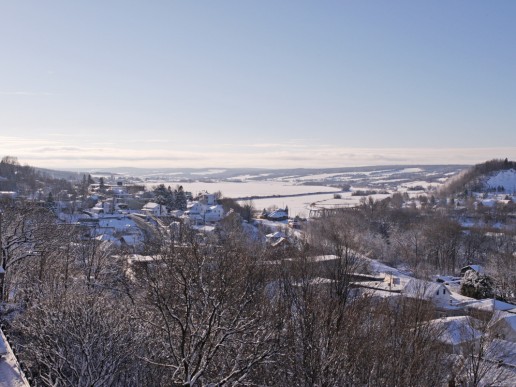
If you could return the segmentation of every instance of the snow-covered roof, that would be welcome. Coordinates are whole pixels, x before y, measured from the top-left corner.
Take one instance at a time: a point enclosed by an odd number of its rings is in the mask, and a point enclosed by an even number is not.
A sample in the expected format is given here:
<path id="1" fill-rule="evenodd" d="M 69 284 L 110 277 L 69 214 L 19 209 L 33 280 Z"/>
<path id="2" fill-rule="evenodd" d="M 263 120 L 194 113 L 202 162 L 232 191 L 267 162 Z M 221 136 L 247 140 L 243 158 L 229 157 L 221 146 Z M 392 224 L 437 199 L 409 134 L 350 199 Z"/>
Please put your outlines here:
<path id="1" fill-rule="evenodd" d="M 266 235 L 266 238 L 270 239 L 274 239 L 285 238 L 286 236 L 283 232 L 279 231 L 275 231 L 277 232 L 271 233 Z"/>
<path id="2" fill-rule="evenodd" d="M 306 281 L 302 281 L 300 282 L 294 283 L 294 286 L 302 286 L 307 284 L 310 285 L 326 285 L 330 284 L 334 282 L 333 280 L 321 277 L 313 277 L 315 278 L 311 278 Z"/>
<path id="3" fill-rule="evenodd" d="M 481 337 L 482 333 L 474 328 L 472 327 L 474 319 L 468 316 L 453 316 L 451 317 L 446 317 L 429 321 L 429 324 L 439 332 L 438 340 L 443 343 L 455 345 L 475 340 Z"/>
<path id="4" fill-rule="evenodd" d="M 494 360 L 501 360 L 505 363 L 516 367 L 516 343 L 504 340 L 499 339 L 495 339 L 489 343 L 486 352 L 488 355 L 494 357 Z"/>
<path id="5" fill-rule="evenodd" d="M 157 203 L 151 202 L 147 202 L 143 207 L 144 210 L 152 210 L 159 207 L 160 205 Z"/>
<path id="6" fill-rule="evenodd" d="M 492 299 L 484 299 L 482 300 L 474 301 L 468 304 L 467 307 L 473 309 L 487 311 L 507 311 L 516 308 L 516 305 L 511 304 L 503 302 L 498 300 Z"/>
<path id="7" fill-rule="evenodd" d="M 283 237 L 281 238 L 280 238 L 270 245 L 273 247 L 275 247 L 287 242 L 288 242 L 288 239 Z"/>
<path id="8" fill-rule="evenodd" d="M 427 281 L 416 279 L 411 279 L 404 288 L 403 292 L 406 296 L 427 299 L 433 298 L 442 288 L 447 289 L 443 284 Z"/>
<path id="9" fill-rule="evenodd" d="M 192 226 L 192 228 L 200 232 L 208 234 L 214 232 L 215 230 L 215 226 L 205 225 L 201 225 L 199 226 Z"/>
<path id="10" fill-rule="evenodd" d="M 128 259 L 128 260 L 130 263 L 135 262 L 151 262 L 155 261 L 161 258 L 154 256 L 145 256 L 137 254 L 132 254 Z"/>
<path id="11" fill-rule="evenodd" d="M 140 239 L 137 236 L 133 235 L 125 235 L 120 238 L 120 239 L 128 245 L 131 246 L 135 246 L 139 244 L 140 243 Z"/>
<path id="12" fill-rule="evenodd" d="M 287 211 L 286 213 L 285 210 L 281 209 L 279 209 L 269 213 L 267 216 L 270 218 L 276 219 L 288 217 Z"/>
<path id="13" fill-rule="evenodd" d="M 490 325 L 496 324 L 500 324 L 498 323 L 503 320 L 507 326 L 509 326 L 515 333 L 516 331 L 516 315 L 507 312 L 501 311 L 497 311 L 493 316 L 490 322 Z"/>
<path id="14" fill-rule="evenodd" d="M 476 264 L 471 264 L 462 268 L 461 271 L 465 270 L 469 270 L 469 269 L 473 270 L 478 273 L 481 274 L 485 273 L 484 272 L 484 270 L 483 266 Z"/>

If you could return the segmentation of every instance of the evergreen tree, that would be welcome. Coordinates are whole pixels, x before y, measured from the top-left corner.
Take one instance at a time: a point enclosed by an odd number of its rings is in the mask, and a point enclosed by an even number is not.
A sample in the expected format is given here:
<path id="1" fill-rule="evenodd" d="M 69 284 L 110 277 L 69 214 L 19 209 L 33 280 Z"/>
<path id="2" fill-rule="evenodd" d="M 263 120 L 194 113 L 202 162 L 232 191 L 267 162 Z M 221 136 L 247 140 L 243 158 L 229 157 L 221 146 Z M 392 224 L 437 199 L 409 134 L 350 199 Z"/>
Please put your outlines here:
<path id="1" fill-rule="evenodd" d="M 164 184 L 159 184 L 153 191 L 153 192 L 155 196 L 155 202 L 161 205 L 165 206 L 169 209 L 173 209 L 174 207 L 174 202 L 175 202 L 173 193 L 170 187 L 166 188 Z"/>
<path id="2" fill-rule="evenodd" d="M 55 210 L 56 206 L 56 204 L 54 200 L 52 192 L 49 192 L 49 193 L 45 202 L 45 206 L 49 209 L 51 210 Z"/>
<path id="3" fill-rule="evenodd" d="M 84 199 L 87 196 L 88 192 L 89 183 L 88 182 L 88 177 L 85 175 L 83 175 L 82 183 L 81 184 L 80 188 L 80 192 Z"/>
<path id="4" fill-rule="evenodd" d="M 182 186 L 178 186 L 175 191 L 175 207 L 181 211 L 185 211 L 187 208 L 187 198 Z"/>
<path id="5" fill-rule="evenodd" d="M 105 184 L 104 179 L 103 177 L 100 177 L 99 182 L 99 187 L 100 191 L 104 191 L 106 188 Z"/>
<path id="6" fill-rule="evenodd" d="M 478 273 L 473 270 L 468 270 L 465 274 L 462 281 L 461 288 L 461 294 L 465 296 L 474 298 L 478 299 L 491 298 L 494 296 L 493 285 L 493 281 L 488 276 Z"/>

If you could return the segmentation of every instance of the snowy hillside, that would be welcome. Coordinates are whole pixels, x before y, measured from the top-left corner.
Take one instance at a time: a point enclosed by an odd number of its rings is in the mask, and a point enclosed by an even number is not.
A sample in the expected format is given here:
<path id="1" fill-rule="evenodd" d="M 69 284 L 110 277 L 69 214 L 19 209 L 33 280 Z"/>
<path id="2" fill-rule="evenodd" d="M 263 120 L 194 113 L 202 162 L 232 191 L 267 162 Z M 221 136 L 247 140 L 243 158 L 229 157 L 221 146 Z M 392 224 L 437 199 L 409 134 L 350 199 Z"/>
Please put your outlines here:
<path id="1" fill-rule="evenodd" d="M 516 170 L 512 169 L 507 170 L 503 170 L 498 172 L 492 176 L 486 181 L 486 185 L 490 188 L 496 188 L 502 186 L 504 187 L 505 191 L 514 192 L 516 191 Z"/>

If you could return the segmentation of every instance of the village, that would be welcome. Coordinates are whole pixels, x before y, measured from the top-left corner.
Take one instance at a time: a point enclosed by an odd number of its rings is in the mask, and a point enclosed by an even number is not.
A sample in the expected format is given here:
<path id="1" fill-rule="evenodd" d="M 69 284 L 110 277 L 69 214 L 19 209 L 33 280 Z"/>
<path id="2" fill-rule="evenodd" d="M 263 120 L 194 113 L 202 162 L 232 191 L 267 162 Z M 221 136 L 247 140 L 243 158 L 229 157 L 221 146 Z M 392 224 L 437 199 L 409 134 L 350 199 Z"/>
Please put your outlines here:
<path id="1" fill-rule="evenodd" d="M 282 273 L 290 273 L 294 288 L 307 289 L 318 294 L 330 294 L 340 288 L 352 299 L 366 299 L 379 305 L 388 304 L 392 309 L 407 302 L 432 310 L 423 320 L 436 334 L 435 338 L 452 358 L 462 359 L 468 353 L 485 368 L 484 381 L 511 383 L 516 380 L 516 304 L 502 300 L 497 288 L 498 279 L 484 263 L 473 259 L 465 265 L 452 267 L 446 262 L 427 262 L 425 270 L 419 271 L 411 267 L 410 259 L 422 259 L 417 252 L 418 246 L 410 242 L 400 251 L 407 256 L 395 266 L 364 242 L 365 236 L 350 226 L 359 219 L 382 231 L 389 224 L 383 219 L 388 214 L 407 213 L 425 218 L 443 212 L 461 226 L 457 235 L 468 238 L 482 227 L 482 239 L 500 245 L 514 243 L 512 213 L 514 194 L 502 188 L 443 200 L 431 200 L 425 195 L 404 196 L 396 194 L 383 202 L 365 199 L 355 208 L 327 208 L 316 210 L 310 218 L 290 217 L 288 207 L 257 210 L 215 193 L 203 191 L 194 194 L 186 191 L 178 184 L 175 188 L 158 185 L 147 191 L 143 185 L 118 177 L 89 181 L 80 198 L 65 190 L 54 193 L 42 190 L 36 193 L 39 201 L 14 191 L 1 191 L 0 195 L 6 203 L 32 202 L 60 224 L 77 228 L 83 243 L 92 244 L 114 262 L 122 260 L 126 279 L 137 284 L 143 274 L 161 267 L 163 258 L 152 245 L 168 244 L 184 250 L 188 239 L 200 246 L 212 247 L 216 240 L 236 227 L 263 257 L 260 263 L 267 279 L 266 292 L 274 300 Z M 4 334 L 0 351 L 11 371 L 20 368 Z M 514 275 L 514 249 L 509 258 L 508 282 Z M 387 235 L 396 243 L 402 243 L 401 236 L 390 230 Z M 515 300 L 511 283 L 504 294 L 507 299 Z M 305 265 L 304 274 L 299 273 L 300 262 Z M 503 219 L 499 216 L 500 208 L 505 215 Z M 310 246 L 306 253 L 301 253 L 306 246 Z M 495 179 L 501 187 L 504 181 Z M 409 234 L 422 239 L 423 235 Z"/>

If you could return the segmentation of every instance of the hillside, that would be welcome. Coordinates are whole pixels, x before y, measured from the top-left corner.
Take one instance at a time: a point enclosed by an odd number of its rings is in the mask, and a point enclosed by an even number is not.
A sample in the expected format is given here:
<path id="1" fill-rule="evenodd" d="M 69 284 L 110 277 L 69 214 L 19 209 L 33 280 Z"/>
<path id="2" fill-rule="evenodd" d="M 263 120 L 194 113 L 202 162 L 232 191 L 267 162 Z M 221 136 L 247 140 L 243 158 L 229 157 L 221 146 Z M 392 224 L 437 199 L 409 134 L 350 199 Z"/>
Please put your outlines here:
<path id="1" fill-rule="evenodd" d="M 510 161 L 506 158 L 505 160 L 499 159 L 495 159 L 479 164 L 475 165 L 452 178 L 441 187 L 440 192 L 443 195 L 450 195 L 466 193 L 470 191 L 485 192 L 489 191 L 512 192 L 516 189 L 516 162 Z"/>
<path id="2" fill-rule="evenodd" d="M 74 173 L 45 170 L 26 165 L 20 165 L 16 157 L 6 156 L 0 162 L 0 191 L 14 191 L 21 195 L 30 195 L 42 189 L 46 193 L 51 192 L 55 194 L 63 190 L 72 191 L 72 186 L 69 181 L 74 177 L 78 180 L 79 174 L 74 175 Z"/>
<path id="3" fill-rule="evenodd" d="M 512 168 L 508 170 L 503 170 L 496 173 L 487 179 L 486 185 L 489 189 L 493 189 L 502 190 L 505 192 L 516 192 L 516 169 Z"/>

